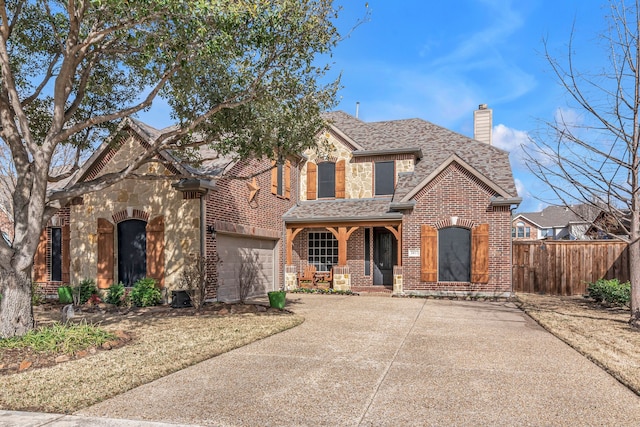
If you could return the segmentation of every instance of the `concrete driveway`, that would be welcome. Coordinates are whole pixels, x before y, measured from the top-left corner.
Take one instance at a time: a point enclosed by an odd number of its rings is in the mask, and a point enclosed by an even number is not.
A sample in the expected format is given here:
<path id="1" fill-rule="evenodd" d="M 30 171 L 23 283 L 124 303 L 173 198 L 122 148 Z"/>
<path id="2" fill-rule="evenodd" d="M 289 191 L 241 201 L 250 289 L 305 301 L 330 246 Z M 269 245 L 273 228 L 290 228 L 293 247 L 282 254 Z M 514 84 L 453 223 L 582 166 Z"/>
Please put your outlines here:
<path id="1" fill-rule="evenodd" d="M 356 297 L 288 294 L 287 306 L 307 318 L 301 326 L 201 363 L 81 411 L 80 415 L 218 426 L 299 425 L 315 426 L 482 425 L 506 425 L 637 426 L 640 422 L 640 398 L 572 349 L 545 331 L 511 304 L 360 296 Z"/>

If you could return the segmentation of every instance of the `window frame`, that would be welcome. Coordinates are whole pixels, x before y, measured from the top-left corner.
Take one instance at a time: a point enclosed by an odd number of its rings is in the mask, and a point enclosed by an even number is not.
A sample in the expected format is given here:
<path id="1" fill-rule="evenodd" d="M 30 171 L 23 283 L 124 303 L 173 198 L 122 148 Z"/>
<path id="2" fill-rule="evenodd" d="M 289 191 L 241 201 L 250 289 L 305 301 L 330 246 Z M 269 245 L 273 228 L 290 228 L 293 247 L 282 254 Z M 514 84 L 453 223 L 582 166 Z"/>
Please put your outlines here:
<path id="1" fill-rule="evenodd" d="M 437 274 L 438 282 L 456 282 L 467 283 L 471 281 L 473 267 L 472 252 L 472 234 L 469 228 L 452 226 L 438 229 L 438 272 Z M 459 270 L 461 266 L 466 267 L 466 271 L 451 271 L 451 266 L 457 266 Z M 445 261 L 452 259 L 451 255 L 455 255 L 455 257 L 458 261 L 454 263 L 445 264 Z M 445 235 L 456 232 L 458 236 L 453 235 L 449 236 Z M 456 252 L 464 250 L 466 253 Z M 452 243 L 458 245 L 452 247 Z M 451 239 L 455 237 L 456 241 Z"/>
<path id="2" fill-rule="evenodd" d="M 396 171 L 395 160 L 391 160 L 387 161 L 378 161 L 374 162 L 374 196 L 389 196 L 394 194 L 395 190 L 395 179 Z M 388 165 L 391 165 L 391 170 L 388 169 Z M 390 174 L 390 177 L 387 175 Z"/>
<path id="3" fill-rule="evenodd" d="M 55 282 L 62 282 L 62 260 L 63 256 L 62 252 L 63 250 L 62 246 L 63 246 L 62 227 L 50 227 L 50 281 Z"/>
<path id="4" fill-rule="evenodd" d="M 325 161 L 323 162 L 317 163 L 317 199 L 332 199 L 336 197 L 336 162 Z"/>
<path id="5" fill-rule="evenodd" d="M 333 266 L 338 264 L 338 242 L 333 233 L 326 231 L 309 231 L 307 237 L 308 246 L 307 253 L 307 261 L 309 265 L 314 265 L 317 271 L 330 271 Z"/>

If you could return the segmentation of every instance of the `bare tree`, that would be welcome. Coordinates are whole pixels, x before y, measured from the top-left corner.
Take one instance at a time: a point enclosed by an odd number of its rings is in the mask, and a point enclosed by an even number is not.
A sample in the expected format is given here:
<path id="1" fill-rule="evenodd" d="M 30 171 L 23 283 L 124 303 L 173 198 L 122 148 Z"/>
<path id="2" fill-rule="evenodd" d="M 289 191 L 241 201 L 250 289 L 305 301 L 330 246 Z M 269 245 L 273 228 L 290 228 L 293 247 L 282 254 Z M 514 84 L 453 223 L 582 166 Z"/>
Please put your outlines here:
<path id="1" fill-rule="evenodd" d="M 558 111 L 554 121 L 546 122 L 548 133 L 533 140 L 533 148 L 527 149 L 529 169 L 553 190 L 557 200 L 566 205 L 579 202 L 603 211 L 616 230 L 625 230 L 626 236 L 615 236 L 629 242 L 631 283 L 632 287 L 630 324 L 640 328 L 640 159 L 639 155 L 640 123 L 640 14 L 639 1 L 628 2 L 611 0 L 609 4 L 607 17 L 608 29 L 602 36 L 606 58 L 604 69 L 587 72 L 579 70 L 573 43 L 576 33 L 572 30 L 566 58 L 561 60 L 551 54 L 545 42 L 546 58 L 561 85 L 568 95 L 570 109 Z M 593 59 L 593 48 L 588 53 Z"/>
<path id="2" fill-rule="evenodd" d="M 322 83 L 328 67 L 322 64 L 318 55 L 328 54 L 340 38 L 332 21 L 338 16 L 331 0 L 211 1 L 121 0 L 0 0 L 0 143 L 3 153 L 8 153 L 14 180 L 9 194 L 15 231 L 12 246 L 0 238 L 0 338 L 24 334 L 33 327 L 31 300 L 31 269 L 41 230 L 58 210 L 80 195 L 103 189 L 134 175 L 141 165 L 156 158 L 157 151 L 167 149 L 181 150 L 207 143 L 220 154 L 235 153 L 238 157 L 286 155 L 312 145 L 315 137 L 323 125 L 320 112 L 334 105 L 338 82 Z M 83 156 L 107 135 L 117 132 L 121 120 L 151 107 L 158 96 L 168 102 L 177 125 L 158 134 L 146 150 L 122 170 L 85 181 L 65 180 L 78 170 Z M 73 148 L 64 168 L 57 168 L 54 156 L 64 145 Z"/>

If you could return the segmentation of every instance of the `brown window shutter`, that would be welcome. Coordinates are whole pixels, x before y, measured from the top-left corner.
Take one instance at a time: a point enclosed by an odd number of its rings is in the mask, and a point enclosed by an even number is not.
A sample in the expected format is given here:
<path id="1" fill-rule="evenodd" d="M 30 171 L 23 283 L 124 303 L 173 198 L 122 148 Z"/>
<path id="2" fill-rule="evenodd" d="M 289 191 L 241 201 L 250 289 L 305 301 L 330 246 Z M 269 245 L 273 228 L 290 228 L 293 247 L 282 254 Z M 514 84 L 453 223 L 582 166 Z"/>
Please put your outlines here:
<path id="1" fill-rule="evenodd" d="M 112 285 L 114 281 L 114 225 L 105 218 L 98 218 L 97 223 L 97 281 L 98 288 L 102 289 L 106 289 Z"/>
<path id="2" fill-rule="evenodd" d="M 70 283 L 70 226 L 67 224 L 62 227 L 62 283 Z"/>
<path id="3" fill-rule="evenodd" d="M 471 243 L 472 257 L 471 261 L 472 265 L 471 278 L 471 283 L 488 283 L 489 279 L 489 224 L 484 223 L 472 228 L 471 233 Z"/>
<path id="4" fill-rule="evenodd" d="M 428 282 L 437 282 L 437 249 L 438 251 L 437 233 L 436 229 L 427 225 L 421 225 L 421 281 Z"/>
<path id="5" fill-rule="evenodd" d="M 275 161 L 272 161 L 271 166 L 272 164 L 271 175 L 271 193 L 275 195 L 277 195 L 278 183 L 278 169 Z"/>
<path id="6" fill-rule="evenodd" d="M 344 158 L 336 162 L 335 171 L 336 176 L 335 179 L 336 184 L 335 195 L 336 198 L 345 198 L 345 171 L 346 167 Z"/>
<path id="7" fill-rule="evenodd" d="M 42 230 L 39 238 L 39 242 L 34 256 L 33 271 L 33 278 L 34 282 L 44 282 L 48 281 L 47 276 L 47 270 L 46 253 L 48 236 L 48 232 L 47 228 Z"/>
<path id="8" fill-rule="evenodd" d="M 147 239 L 146 245 L 147 259 L 147 276 L 156 280 L 157 285 L 162 289 L 164 286 L 164 216 L 158 216 L 147 223 L 146 229 Z"/>
<path id="9" fill-rule="evenodd" d="M 309 162 L 307 164 L 307 200 L 316 200 L 317 175 L 317 167 L 315 163 Z"/>
<path id="10" fill-rule="evenodd" d="M 291 195 L 291 163 L 288 159 L 285 163 L 284 172 L 285 197 L 286 199 L 290 199 Z"/>

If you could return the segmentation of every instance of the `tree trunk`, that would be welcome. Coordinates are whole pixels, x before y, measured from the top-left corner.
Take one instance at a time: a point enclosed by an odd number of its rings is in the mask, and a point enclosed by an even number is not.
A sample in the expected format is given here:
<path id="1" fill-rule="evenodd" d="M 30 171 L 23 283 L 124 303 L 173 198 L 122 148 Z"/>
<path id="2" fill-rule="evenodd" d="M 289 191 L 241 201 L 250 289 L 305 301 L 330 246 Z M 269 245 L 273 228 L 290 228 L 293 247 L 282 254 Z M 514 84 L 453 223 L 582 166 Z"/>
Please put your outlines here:
<path id="1" fill-rule="evenodd" d="M 632 240 L 629 246 L 630 271 L 631 293 L 631 299 L 630 303 L 631 311 L 630 325 L 636 328 L 640 328 L 640 248 L 640 241 L 636 240 Z"/>
<path id="2" fill-rule="evenodd" d="M 33 311 L 31 301 L 31 282 L 29 273 L 9 271 L 0 271 L 0 338 L 7 338 L 15 336 L 21 336 L 34 328 L 34 322 Z"/>

